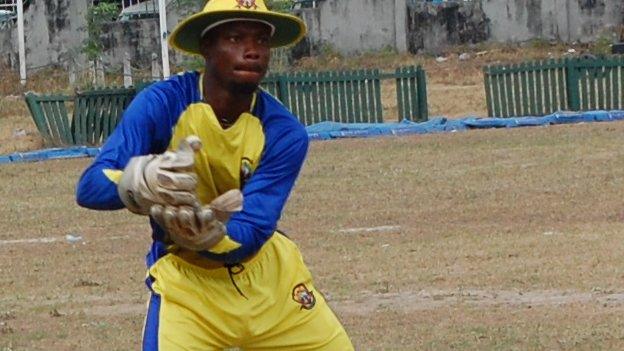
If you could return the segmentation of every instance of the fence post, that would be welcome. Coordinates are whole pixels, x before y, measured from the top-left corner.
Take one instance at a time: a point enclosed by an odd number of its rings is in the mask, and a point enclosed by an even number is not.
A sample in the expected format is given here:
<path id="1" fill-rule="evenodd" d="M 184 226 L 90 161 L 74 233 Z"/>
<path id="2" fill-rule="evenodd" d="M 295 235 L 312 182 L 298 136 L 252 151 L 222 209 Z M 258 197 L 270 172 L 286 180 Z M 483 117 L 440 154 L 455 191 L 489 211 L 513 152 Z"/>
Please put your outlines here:
<path id="1" fill-rule="evenodd" d="M 418 109 L 418 115 L 419 120 L 424 121 L 428 121 L 428 109 L 427 92 L 426 73 L 421 66 L 418 66 L 417 71 L 417 78 L 418 100 L 419 104 Z"/>
<path id="2" fill-rule="evenodd" d="M 566 59 L 565 69 L 566 81 L 566 86 L 568 99 L 568 103 L 567 110 L 578 111 L 580 110 L 579 80 L 579 76 L 578 71 L 575 65 L 576 61 L 572 59 Z"/>
<path id="3" fill-rule="evenodd" d="M 123 75 L 124 87 L 127 88 L 131 87 L 133 83 L 132 77 L 132 73 L 130 59 L 130 55 L 126 52 L 124 53 L 123 68 Z"/>
<path id="4" fill-rule="evenodd" d="M 490 67 L 488 66 L 484 66 L 483 69 L 484 83 L 485 91 L 486 103 L 489 117 L 493 117 L 492 99 L 491 95 L 490 78 Z"/>
<path id="5" fill-rule="evenodd" d="M 277 90 L 279 95 L 278 98 L 287 108 L 290 108 L 290 105 L 288 95 L 288 83 L 289 85 L 287 74 L 281 73 L 280 72 L 277 76 L 277 80 L 278 88 Z"/>
<path id="6" fill-rule="evenodd" d="M 15 56 L 10 53 L 8 54 L 9 64 L 11 69 L 15 69 L 16 65 L 16 61 Z"/>
<path id="7" fill-rule="evenodd" d="M 160 78 L 160 69 L 158 59 L 158 55 L 154 53 L 152 53 L 151 60 L 151 72 L 152 80 L 159 80 Z"/>
<path id="8" fill-rule="evenodd" d="M 403 68 L 399 67 L 395 69 L 395 78 L 396 90 L 397 106 L 398 120 L 399 122 L 405 119 L 405 115 L 406 113 L 404 103 L 404 99 L 403 92 L 404 94 L 403 81 Z"/>
<path id="9" fill-rule="evenodd" d="M 69 73 L 69 84 L 71 87 L 75 86 L 76 80 L 76 66 L 74 62 L 70 62 L 69 65 L 68 69 Z"/>
<path id="10" fill-rule="evenodd" d="M 97 58 L 95 62 L 96 80 L 96 85 L 101 86 L 105 86 L 105 81 L 103 65 L 101 58 Z"/>
<path id="11" fill-rule="evenodd" d="M 88 70 L 90 77 L 89 77 L 91 81 L 93 86 L 97 85 L 96 84 L 96 74 L 95 70 L 96 70 L 94 61 L 89 61 L 88 64 Z"/>

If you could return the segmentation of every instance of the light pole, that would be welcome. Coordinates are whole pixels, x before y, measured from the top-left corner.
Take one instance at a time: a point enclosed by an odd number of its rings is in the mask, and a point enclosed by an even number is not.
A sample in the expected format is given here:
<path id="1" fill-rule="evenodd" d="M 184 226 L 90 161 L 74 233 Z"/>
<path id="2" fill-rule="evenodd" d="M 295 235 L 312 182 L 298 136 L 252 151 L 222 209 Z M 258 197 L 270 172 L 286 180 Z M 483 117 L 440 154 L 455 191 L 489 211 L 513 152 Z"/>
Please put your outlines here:
<path id="1" fill-rule="evenodd" d="M 167 35 L 166 8 L 165 0 L 158 0 L 159 9 L 160 31 L 161 51 L 163 74 L 163 78 L 166 79 L 170 76 L 169 61 L 168 49 L 167 42 Z"/>
<path id="2" fill-rule="evenodd" d="M 25 86 L 26 83 L 26 73 L 25 50 L 24 27 L 23 0 L 17 0 L 17 13 L 18 35 L 18 49 L 20 68 L 20 83 Z"/>

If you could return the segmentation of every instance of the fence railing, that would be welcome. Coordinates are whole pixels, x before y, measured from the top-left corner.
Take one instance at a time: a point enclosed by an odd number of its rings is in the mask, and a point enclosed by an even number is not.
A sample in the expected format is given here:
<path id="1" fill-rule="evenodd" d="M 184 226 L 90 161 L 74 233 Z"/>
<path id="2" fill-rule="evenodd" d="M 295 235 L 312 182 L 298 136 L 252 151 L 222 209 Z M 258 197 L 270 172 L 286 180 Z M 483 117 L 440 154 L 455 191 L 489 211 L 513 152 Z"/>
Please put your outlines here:
<path id="1" fill-rule="evenodd" d="M 428 119 L 426 79 L 425 71 L 420 67 L 406 67 L 397 69 L 394 73 L 382 73 L 378 70 L 335 71 L 274 74 L 267 77 L 261 86 L 275 96 L 299 118 L 304 125 L 327 121 L 350 123 L 380 123 L 386 120 L 383 111 L 381 92 L 381 80 L 386 79 L 394 79 L 396 86 L 396 98 L 398 109 L 398 120 L 406 119 L 417 121 L 423 121 Z"/>
<path id="2" fill-rule="evenodd" d="M 410 66 L 396 69 L 394 77 L 396 81 L 397 102 L 398 110 L 398 115 L 399 121 L 405 119 L 409 120 L 426 121 L 428 118 L 428 106 L 427 97 L 426 74 L 424 70 L 419 66 L 418 67 Z"/>
<path id="3" fill-rule="evenodd" d="M 537 116 L 544 115 L 563 110 L 579 111 L 624 109 L 624 57 L 612 57 L 604 59 L 565 59 L 536 61 L 513 65 L 489 66 L 484 68 L 484 79 L 488 112 L 491 117 Z"/>
<path id="4" fill-rule="evenodd" d="M 82 92 L 78 92 L 75 96 L 57 95 L 40 96 L 29 92 L 25 95 L 25 99 L 34 121 L 47 146 L 82 145 L 99 145 L 110 135 L 118 123 L 123 112 L 137 92 L 135 88 L 119 88 L 117 89 L 106 89 Z"/>
<path id="5" fill-rule="evenodd" d="M 406 119 L 418 121 L 427 120 L 427 108 L 425 72 L 419 67 L 398 68 L 394 73 L 381 73 L 377 70 L 311 72 L 269 75 L 262 83 L 262 87 L 282 101 L 305 125 L 326 121 L 349 123 L 380 123 L 385 121 L 383 113 L 381 86 L 382 79 L 393 79 L 396 85 L 398 114 L 399 120 Z M 75 145 L 99 145 L 109 136 L 119 121 L 125 109 L 137 92 L 146 86 L 146 82 L 135 87 L 92 90 L 77 93 L 74 97 L 63 95 L 38 95 L 31 93 L 26 93 L 26 101 L 34 121 L 48 146 Z"/>

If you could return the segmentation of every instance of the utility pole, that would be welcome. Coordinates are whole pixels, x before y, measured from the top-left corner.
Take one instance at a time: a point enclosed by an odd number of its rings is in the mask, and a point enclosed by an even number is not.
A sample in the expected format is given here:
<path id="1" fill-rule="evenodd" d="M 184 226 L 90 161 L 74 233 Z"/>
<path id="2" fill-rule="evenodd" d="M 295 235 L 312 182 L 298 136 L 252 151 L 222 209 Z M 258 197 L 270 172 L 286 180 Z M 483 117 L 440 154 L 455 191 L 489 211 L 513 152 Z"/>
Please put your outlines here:
<path id="1" fill-rule="evenodd" d="M 26 72 L 25 49 L 24 21 L 23 8 L 23 0 L 17 0 L 17 7 L 18 41 L 18 49 L 20 68 L 20 83 L 24 86 L 26 83 Z"/>
<path id="2" fill-rule="evenodd" d="M 169 58 L 167 42 L 168 33 L 167 32 L 166 7 L 165 0 L 158 0 L 159 10 L 160 30 L 161 52 L 162 60 L 163 78 L 166 79 L 170 76 L 169 62 Z"/>

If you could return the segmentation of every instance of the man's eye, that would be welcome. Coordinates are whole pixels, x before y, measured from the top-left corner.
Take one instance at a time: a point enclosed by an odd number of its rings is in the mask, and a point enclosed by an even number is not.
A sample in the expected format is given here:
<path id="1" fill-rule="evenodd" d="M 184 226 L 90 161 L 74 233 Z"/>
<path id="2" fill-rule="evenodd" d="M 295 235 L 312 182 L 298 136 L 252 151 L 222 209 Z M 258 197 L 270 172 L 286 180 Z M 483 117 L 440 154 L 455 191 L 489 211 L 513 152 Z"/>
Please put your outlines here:
<path id="1" fill-rule="evenodd" d="M 267 44 L 269 42 L 269 38 L 267 37 L 262 37 L 264 38 L 259 38 L 258 41 L 259 44 Z"/>
<path id="2" fill-rule="evenodd" d="M 233 43 L 237 43 L 239 40 L 240 39 L 236 36 L 230 36 L 229 39 L 230 42 Z"/>

